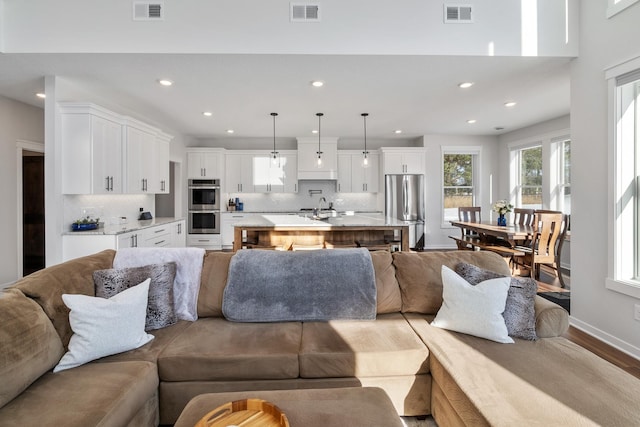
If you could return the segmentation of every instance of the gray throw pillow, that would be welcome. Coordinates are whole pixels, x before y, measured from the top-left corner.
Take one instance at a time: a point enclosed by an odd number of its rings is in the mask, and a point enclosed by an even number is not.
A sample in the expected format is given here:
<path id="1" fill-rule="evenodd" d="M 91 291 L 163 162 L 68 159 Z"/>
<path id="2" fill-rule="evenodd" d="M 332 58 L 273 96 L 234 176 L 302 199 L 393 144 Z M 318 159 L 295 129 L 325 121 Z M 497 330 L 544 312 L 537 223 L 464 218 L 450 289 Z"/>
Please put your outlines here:
<path id="1" fill-rule="evenodd" d="M 530 278 L 525 278 L 511 277 L 511 281 L 507 297 L 505 310 L 503 314 L 509 335 L 509 336 L 528 340 L 537 340 L 535 325 L 535 298 L 537 291 L 537 285 L 536 281 Z M 459 263 L 455 269 L 456 273 L 473 285 L 488 280 L 506 276 L 479 267 L 468 263 Z"/>
<path id="2" fill-rule="evenodd" d="M 93 275 L 96 297 L 109 298 L 125 290 L 144 282 L 147 278 L 151 279 L 149 290 L 145 327 L 146 331 L 158 329 L 175 324 L 177 320 L 174 308 L 173 286 L 176 273 L 176 262 L 156 264 L 139 267 L 119 269 L 110 269 L 94 271 Z"/>

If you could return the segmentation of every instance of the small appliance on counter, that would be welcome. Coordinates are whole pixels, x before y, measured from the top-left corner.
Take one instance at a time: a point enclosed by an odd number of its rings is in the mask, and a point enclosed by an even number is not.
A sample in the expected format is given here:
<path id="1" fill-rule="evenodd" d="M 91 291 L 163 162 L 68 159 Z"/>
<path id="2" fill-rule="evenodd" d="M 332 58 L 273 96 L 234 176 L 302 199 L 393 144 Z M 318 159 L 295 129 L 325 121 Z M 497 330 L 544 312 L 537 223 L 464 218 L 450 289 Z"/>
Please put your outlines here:
<path id="1" fill-rule="evenodd" d="M 149 220 L 153 219 L 153 218 L 150 212 L 145 212 L 141 211 L 138 219 L 141 220 Z"/>
<path id="2" fill-rule="evenodd" d="M 236 199 L 230 198 L 228 202 L 228 211 L 243 211 L 243 202 L 240 202 L 239 198 L 234 198 Z"/>

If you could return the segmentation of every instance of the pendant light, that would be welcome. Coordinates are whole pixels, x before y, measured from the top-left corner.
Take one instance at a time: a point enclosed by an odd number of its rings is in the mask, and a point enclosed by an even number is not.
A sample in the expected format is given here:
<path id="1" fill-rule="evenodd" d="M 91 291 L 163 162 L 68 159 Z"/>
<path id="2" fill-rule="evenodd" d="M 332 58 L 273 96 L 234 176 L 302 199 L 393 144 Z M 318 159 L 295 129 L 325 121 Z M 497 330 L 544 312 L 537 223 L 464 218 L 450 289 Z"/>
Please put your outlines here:
<path id="1" fill-rule="evenodd" d="M 272 166 L 280 166 L 280 155 L 278 151 L 276 151 L 276 133 L 275 129 L 276 123 L 276 118 L 278 115 L 278 113 L 270 113 L 270 114 L 273 118 L 273 150 L 271 153 Z"/>
<path id="2" fill-rule="evenodd" d="M 318 147 L 317 156 L 318 154 L 317 161 L 317 167 L 320 168 L 322 167 L 322 156 L 323 152 L 321 150 L 321 119 L 323 115 L 323 113 L 315 113 L 318 118 Z"/>
<path id="3" fill-rule="evenodd" d="M 367 144 L 366 123 L 366 119 L 368 115 L 368 113 L 362 113 L 361 116 L 363 117 L 364 127 L 364 143 L 363 160 L 362 164 L 365 168 L 369 166 L 369 161 L 368 157 L 369 153 L 367 149 Z"/>

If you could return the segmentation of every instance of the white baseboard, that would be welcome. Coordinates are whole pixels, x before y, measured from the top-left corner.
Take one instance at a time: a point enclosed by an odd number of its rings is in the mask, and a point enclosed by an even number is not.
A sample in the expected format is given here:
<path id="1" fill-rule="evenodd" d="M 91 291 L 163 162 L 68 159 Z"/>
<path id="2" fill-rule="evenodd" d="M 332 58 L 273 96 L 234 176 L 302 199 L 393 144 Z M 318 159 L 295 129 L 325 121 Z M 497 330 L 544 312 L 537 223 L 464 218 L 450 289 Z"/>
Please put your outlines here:
<path id="1" fill-rule="evenodd" d="M 640 348 L 619 339 L 607 333 L 584 322 L 570 316 L 570 324 L 576 328 L 596 338 L 610 346 L 639 360 L 640 360 Z"/>

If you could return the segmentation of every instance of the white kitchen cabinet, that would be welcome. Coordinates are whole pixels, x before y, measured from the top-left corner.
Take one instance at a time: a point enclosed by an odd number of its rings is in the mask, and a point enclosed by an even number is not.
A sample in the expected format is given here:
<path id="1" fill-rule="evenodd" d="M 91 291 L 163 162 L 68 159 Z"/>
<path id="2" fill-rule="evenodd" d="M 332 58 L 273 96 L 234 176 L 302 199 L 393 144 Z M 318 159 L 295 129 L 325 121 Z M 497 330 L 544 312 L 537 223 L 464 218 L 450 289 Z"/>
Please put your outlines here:
<path id="1" fill-rule="evenodd" d="M 338 155 L 338 176 L 337 191 L 345 193 L 347 192 L 358 193 L 377 193 L 379 190 L 379 153 L 371 151 L 368 156 L 368 166 L 363 165 L 363 155 L 361 151 L 341 150 Z"/>
<path id="2" fill-rule="evenodd" d="M 181 220 L 171 223 L 172 231 L 172 241 L 171 246 L 176 248 L 181 247 L 186 247 L 186 220 Z"/>
<path id="3" fill-rule="evenodd" d="M 166 224 L 164 225 L 158 226 L 145 229 L 144 247 L 172 247 L 172 224 Z"/>
<path id="4" fill-rule="evenodd" d="M 311 137 L 305 137 L 303 138 L 297 138 L 298 150 L 297 154 L 298 174 L 298 179 L 303 179 L 334 180 L 338 178 L 338 161 L 337 138 L 332 138 L 322 137 L 320 143 L 320 147 L 322 163 L 318 167 L 318 139 Z"/>
<path id="5" fill-rule="evenodd" d="M 259 193 L 270 193 L 297 192 L 297 157 L 295 153 L 285 152 L 280 152 L 280 155 L 275 162 L 270 153 L 266 152 L 261 154 L 254 154 L 252 162 L 252 172 L 254 192 Z"/>
<path id="6" fill-rule="evenodd" d="M 153 175 L 153 185 L 152 192 L 159 194 L 169 194 L 170 190 L 170 144 L 171 136 L 161 133 L 156 137 L 155 146 L 155 159 L 154 163 L 155 167 L 155 172 Z"/>
<path id="7" fill-rule="evenodd" d="M 384 174 L 425 174 L 425 153 L 424 148 L 408 148 L 382 148 L 381 151 L 382 155 L 383 171 Z"/>
<path id="8" fill-rule="evenodd" d="M 223 212 L 221 216 L 222 216 L 221 225 L 221 239 L 222 249 L 233 249 L 234 234 L 234 230 L 235 224 L 248 219 L 257 214 L 244 213 L 232 212 Z"/>
<path id="9" fill-rule="evenodd" d="M 253 154 L 245 152 L 239 153 L 233 153 L 227 152 L 225 162 L 225 168 L 226 172 L 225 176 L 225 180 L 222 184 L 228 193 L 254 193 L 253 174 Z"/>
<path id="10" fill-rule="evenodd" d="M 126 192 L 130 194 L 152 193 L 157 190 L 155 177 L 156 169 L 155 164 L 156 158 L 155 154 L 156 142 L 156 136 L 148 131 L 129 125 L 125 126 L 127 170 L 126 177 Z"/>
<path id="11" fill-rule="evenodd" d="M 337 191 L 339 192 L 348 193 L 352 191 L 352 161 L 351 159 L 352 155 L 347 153 L 341 152 L 339 150 L 338 157 L 338 168 Z"/>
<path id="12" fill-rule="evenodd" d="M 118 117 L 110 112 L 92 104 L 67 103 L 60 103 L 61 114 L 62 168 L 62 193 L 67 194 L 117 194 L 122 193 L 123 172 L 122 145 L 122 125 L 117 122 Z"/>
<path id="13" fill-rule="evenodd" d="M 202 248 L 206 250 L 222 250 L 221 239 L 221 234 L 187 234 L 187 247 L 197 247 Z"/>
<path id="14" fill-rule="evenodd" d="M 224 169 L 223 165 L 224 153 L 222 149 L 204 149 L 200 148 L 196 150 L 189 149 L 187 152 L 187 171 L 189 179 L 221 179 L 224 175 L 223 173 Z"/>

